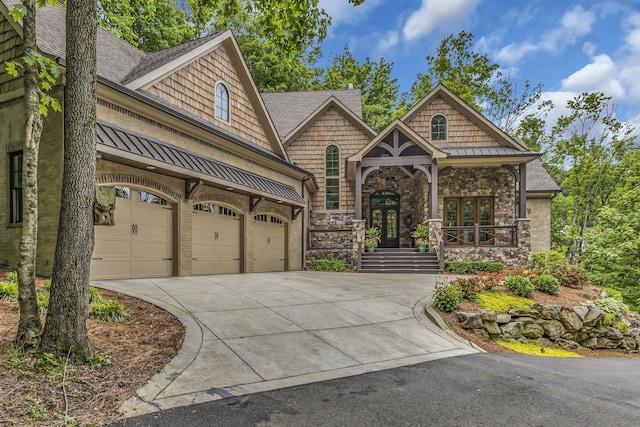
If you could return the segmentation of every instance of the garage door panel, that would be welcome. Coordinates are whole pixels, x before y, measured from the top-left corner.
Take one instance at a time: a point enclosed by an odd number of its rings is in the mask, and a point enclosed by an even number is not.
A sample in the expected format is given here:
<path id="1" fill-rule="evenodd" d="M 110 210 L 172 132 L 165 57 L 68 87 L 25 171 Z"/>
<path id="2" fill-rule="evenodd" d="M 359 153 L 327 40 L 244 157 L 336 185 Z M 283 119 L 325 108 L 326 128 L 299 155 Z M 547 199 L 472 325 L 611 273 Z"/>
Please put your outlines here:
<path id="1" fill-rule="evenodd" d="M 172 275 L 173 271 L 173 260 L 145 259 L 137 259 L 135 263 L 133 263 L 133 277 L 164 277 Z"/>
<path id="2" fill-rule="evenodd" d="M 241 268 L 241 219 L 230 210 L 213 204 L 195 205 L 192 220 L 192 257 L 192 273 L 200 275 L 212 274 L 239 273 Z"/>
<path id="3" fill-rule="evenodd" d="M 92 280 L 109 279 L 119 279 L 132 277 L 132 263 L 130 258 L 126 259 L 108 259 L 92 260 L 90 272 L 90 276 Z"/>
<path id="4" fill-rule="evenodd" d="M 254 272 L 265 272 L 284 271 L 286 267 L 285 252 L 286 254 L 286 225 L 281 223 L 278 219 L 269 215 L 259 215 L 259 219 L 254 220 Z"/>

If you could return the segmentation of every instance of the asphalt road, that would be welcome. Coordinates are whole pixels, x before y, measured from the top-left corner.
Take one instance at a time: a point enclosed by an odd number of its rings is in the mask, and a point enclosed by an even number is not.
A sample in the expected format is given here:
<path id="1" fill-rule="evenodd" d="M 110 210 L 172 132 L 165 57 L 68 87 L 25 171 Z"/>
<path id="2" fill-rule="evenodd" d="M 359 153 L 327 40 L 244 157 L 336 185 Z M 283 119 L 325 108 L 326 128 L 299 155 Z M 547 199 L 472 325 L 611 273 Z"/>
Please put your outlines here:
<path id="1" fill-rule="evenodd" d="M 562 359 L 500 354 L 479 354 L 438 360 L 417 365 L 329 381 L 173 409 L 125 420 L 110 426 L 370 426 L 597 426 L 640 426 L 640 360 L 633 359 Z"/>

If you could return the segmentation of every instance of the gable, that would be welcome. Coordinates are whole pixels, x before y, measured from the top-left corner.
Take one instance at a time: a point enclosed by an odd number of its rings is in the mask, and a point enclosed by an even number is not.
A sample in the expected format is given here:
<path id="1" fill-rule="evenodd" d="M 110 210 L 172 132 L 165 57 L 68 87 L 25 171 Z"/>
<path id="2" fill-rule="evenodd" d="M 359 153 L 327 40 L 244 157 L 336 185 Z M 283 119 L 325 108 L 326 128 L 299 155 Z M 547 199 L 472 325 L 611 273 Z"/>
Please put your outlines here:
<path id="1" fill-rule="evenodd" d="M 0 13 L 0 64 L 2 64 L 3 72 L 0 72 L 0 101 L 4 95 L 8 94 L 22 87 L 22 78 L 14 78 L 4 71 L 4 63 L 21 57 L 23 53 L 22 40 L 13 23 L 4 13 Z M 0 2 L 0 7 L 5 7 Z"/>
<path id="2" fill-rule="evenodd" d="M 275 136 L 269 137 L 269 132 L 264 125 L 264 118 L 260 118 L 259 109 L 251 96 L 252 88 L 248 88 L 238 72 L 226 47 L 219 45 L 216 49 L 185 66 L 147 88 L 146 91 L 172 104 L 227 131 L 246 139 L 267 150 L 274 151 L 272 143 Z M 215 82 L 222 82 L 227 86 L 230 96 L 230 121 L 226 122 L 215 118 Z"/>
<path id="3" fill-rule="evenodd" d="M 407 124 L 424 139 L 439 148 L 468 147 L 495 147 L 503 145 L 493 136 L 479 126 L 463 114 L 450 103 L 441 97 L 435 97 L 432 101 L 428 103 L 409 120 Z M 441 113 L 447 119 L 447 139 L 443 141 L 431 141 L 431 120 L 433 116 Z"/>

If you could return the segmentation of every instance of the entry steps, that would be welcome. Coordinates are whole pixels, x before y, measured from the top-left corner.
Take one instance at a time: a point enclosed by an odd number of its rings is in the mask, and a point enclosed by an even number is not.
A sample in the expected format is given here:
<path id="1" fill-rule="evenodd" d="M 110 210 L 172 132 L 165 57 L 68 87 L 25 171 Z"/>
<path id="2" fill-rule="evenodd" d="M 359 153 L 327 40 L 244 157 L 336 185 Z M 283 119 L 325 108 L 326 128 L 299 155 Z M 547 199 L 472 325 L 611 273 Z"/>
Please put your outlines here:
<path id="1" fill-rule="evenodd" d="M 377 248 L 374 253 L 363 252 L 362 256 L 360 273 L 408 273 L 412 274 L 423 273 L 437 274 L 443 272 L 439 267 L 438 258 L 436 252 L 419 252 L 414 248 Z"/>

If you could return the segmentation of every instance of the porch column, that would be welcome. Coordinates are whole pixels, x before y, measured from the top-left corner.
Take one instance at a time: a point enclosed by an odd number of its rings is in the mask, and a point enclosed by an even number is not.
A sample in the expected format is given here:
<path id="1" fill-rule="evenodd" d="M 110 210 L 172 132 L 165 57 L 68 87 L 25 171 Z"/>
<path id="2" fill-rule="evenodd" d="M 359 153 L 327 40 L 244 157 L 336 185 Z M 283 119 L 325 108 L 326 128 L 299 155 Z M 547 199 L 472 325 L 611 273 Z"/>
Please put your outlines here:
<path id="1" fill-rule="evenodd" d="M 527 218 L 526 195 L 526 183 L 527 179 L 526 174 L 526 165 L 527 164 L 523 163 L 519 165 L 519 173 L 520 177 L 519 184 L 519 218 Z"/>
<path id="2" fill-rule="evenodd" d="M 355 201 L 356 219 L 361 221 L 362 217 L 362 167 L 359 161 L 356 167 L 355 184 Z"/>
<path id="3" fill-rule="evenodd" d="M 431 168 L 431 182 L 429 194 L 429 219 L 439 218 L 438 211 L 437 213 L 438 205 L 438 167 L 436 159 L 433 158 Z"/>

